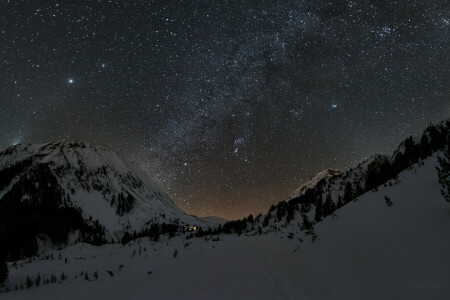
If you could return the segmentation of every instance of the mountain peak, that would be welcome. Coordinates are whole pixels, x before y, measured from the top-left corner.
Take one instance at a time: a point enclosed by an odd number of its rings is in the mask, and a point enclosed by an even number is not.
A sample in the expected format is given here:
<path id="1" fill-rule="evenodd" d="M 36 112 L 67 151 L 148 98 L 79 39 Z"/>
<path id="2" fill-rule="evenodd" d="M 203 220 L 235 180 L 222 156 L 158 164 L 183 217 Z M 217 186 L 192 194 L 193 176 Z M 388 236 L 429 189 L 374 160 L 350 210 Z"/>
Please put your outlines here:
<path id="1" fill-rule="evenodd" d="M 27 188 L 42 179 L 40 173 L 45 174 L 51 182 L 55 183 L 53 187 L 61 196 L 54 200 L 61 205 L 75 208 L 80 210 L 85 220 L 96 220 L 105 228 L 107 237 L 118 239 L 126 230 L 138 231 L 149 224 L 178 222 L 188 224 L 205 223 L 197 218 L 186 214 L 174 204 L 170 197 L 145 175 L 142 171 L 137 171 L 138 167 L 127 162 L 115 153 L 99 146 L 72 140 L 61 140 L 43 144 L 20 144 L 0 152 L 0 174 L 4 174 L 0 183 L 0 200 L 7 198 L 11 201 L 22 201 L 22 199 L 33 199 L 32 195 L 28 195 Z M 42 200 L 49 197 L 34 197 Z"/>
<path id="2" fill-rule="evenodd" d="M 341 170 L 333 168 L 328 168 L 316 174 L 309 179 L 309 180 L 305 182 L 298 188 L 289 196 L 289 199 L 296 198 L 310 188 L 312 188 L 318 184 L 321 180 L 333 177 L 339 175 L 343 173 Z"/>

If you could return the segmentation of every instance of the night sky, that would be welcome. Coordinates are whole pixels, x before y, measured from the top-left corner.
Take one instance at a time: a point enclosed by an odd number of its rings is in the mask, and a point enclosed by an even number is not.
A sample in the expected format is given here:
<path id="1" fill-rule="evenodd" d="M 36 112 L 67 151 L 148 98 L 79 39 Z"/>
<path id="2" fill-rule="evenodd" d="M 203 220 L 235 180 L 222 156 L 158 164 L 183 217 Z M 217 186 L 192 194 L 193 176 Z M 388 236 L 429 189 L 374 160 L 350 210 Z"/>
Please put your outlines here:
<path id="1" fill-rule="evenodd" d="M 163 187 L 180 207 L 189 213 L 236 218 L 267 210 L 269 206 L 282 200 L 305 180 L 324 168 L 348 168 L 374 153 L 391 153 L 401 140 L 411 134 L 417 134 L 429 124 L 450 116 L 450 41 L 449 37 L 450 5 L 448 1 L 382 0 L 224 1 L 102 1 L 12 1 L 0 0 L 0 149 L 19 143 L 41 143 L 65 138 L 100 144 L 137 163 Z"/>

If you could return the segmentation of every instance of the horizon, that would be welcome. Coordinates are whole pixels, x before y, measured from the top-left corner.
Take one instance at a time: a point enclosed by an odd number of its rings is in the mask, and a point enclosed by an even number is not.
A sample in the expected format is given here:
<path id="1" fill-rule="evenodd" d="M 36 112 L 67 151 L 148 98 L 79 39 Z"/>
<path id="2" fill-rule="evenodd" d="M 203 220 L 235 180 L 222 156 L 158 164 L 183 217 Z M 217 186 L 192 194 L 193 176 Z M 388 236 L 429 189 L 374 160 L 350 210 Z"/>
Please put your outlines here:
<path id="1" fill-rule="evenodd" d="M 283 197 L 271 204 L 266 208 L 261 211 L 256 212 L 244 213 L 242 215 L 234 217 L 229 217 L 218 215 L 198 215 L 185 210 L 187 214 L 203 218 L 213 217 L 217 217 L 227 221 L 238 220 L 249 217 L 251 215 L 254 217 L 260 214 L 266 214 L 270 207 L 278 204 L 283 201 L 287 201 L 291 199 L 291 195 L 304 184 L 323 171 L 336 168 L 330 167 L 318 171 L 305 179 L 297 185 L 297 187 L 291 190 L 288 195 Z M 409 135 L 397 143 L 391 152 L 383 153 L 375 153 L 367 157 L 362 158 L 361 160 L 350 166 L 347 166 L 341 169 L 336 169 L 344 173 L 356 167 L 360 164 L 365 162 L 371 158 L 380 155 L 385 155 L 389 157 L 392 157 L 406 139 L 410 137 L 417 139 L 427 128 L 423 128 L 419 133 L 421 134 Z M 92 146 L 96 146 L 103 147 L 106 151 L 111 151 L 119 155 L 120 158 L 131 164 L 135 164 L 136 162 L 127 160 L 124 156 L 102 145 L 83 142 L 78 140 L 62 139 L 60 140 L 42 143 L 20 143 L 3 148 L 0 148 L 0 152 L 19 145 L 43 145 L 57 143 L 66 141 L 85 144 L 89 144 Z M 435 125 L 444 124 L 450 120 L 450 118 L 446 118 L 438 122 L 429 122 L 428 125 Z M 157 182 L 152 175 L 147 173 L 138 165 L 138 166 L 150 180 Z M 160 186 L 164 192 L 168 194 L 172 201 L 179 207 L 178 203 L 171 196 L 164 188 Z"/>
<path id="2" fill-rule="evenodd" d="M 270 1 L 220 1 L 213 3 L 175 1 L 113 2 L 87 1 L 83 4 L 10 2 L 2 4 L 0 15 L 0 77 L 4 79 L 0 88 L 0 148 L 23 142 L 46 142 L 66 138 L 102 145 L 135 162 L 163 188 L 183 210 L 196 215 L 216 215 L 234 219 L 261 212 L 281 200 L 308 178 L 326 168 L 348 168 L 374 153 L 391 153 L 402 139 L 417 134 L 431 122 L 439 121 L 450 116 L 448 73 L 450 69 L 446 7 L 438 3 L 375 2 L 370 5 L 355 3 L 288 0 L 281 3 Z"/>

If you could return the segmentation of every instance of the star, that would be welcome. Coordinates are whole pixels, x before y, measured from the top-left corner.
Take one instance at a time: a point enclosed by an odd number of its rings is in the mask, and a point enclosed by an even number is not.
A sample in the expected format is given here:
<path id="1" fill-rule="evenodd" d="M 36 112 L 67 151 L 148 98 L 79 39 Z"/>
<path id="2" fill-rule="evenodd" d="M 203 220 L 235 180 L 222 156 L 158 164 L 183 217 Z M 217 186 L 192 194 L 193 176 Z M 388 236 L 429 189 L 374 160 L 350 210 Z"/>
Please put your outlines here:
<path id="1" fill-rule="evenodd" d="M 0 135 L 0 150 L 10 145 L 19 136 L 21 144 L 36 141 L 47 142 L 67 138 L 104 146 L 138 163 L 185 209 L 194 214 L 206 212 L 211 203 L 216 203 L 213 213 L 229 218 L 247 216 L 250 211 L 261 212 L 294 190 L 301 181 L 328 167 L 346 168 L 374 152 L 389 152 L 407 132 L 419 132 L 431 121 L 448 117 L 448 34 L 449 18 L 445 1 L 414 1 L 414 9 L 399 9 L 410 7 L 409 0 L 396 0 L 397 5 L 340 5 L 340 1 L 308 1 L 308 5 L 298 5 L 296 1 L 219 1 L 209 1 L 200 8 L 189 1 L 165 1 L 149 7 L 147 1 L 105 1 L 91 1 L 81 6 L 61 5 L 38 11 L 30 18 L 28 1 L 8 1 L 13 13 L 0 15 L 0 77 L 2 81 L 0 104 L 0 129 L 15 136 Z M 186 195 L 192 195 L 188 206 L 183 204 Z M 233 185 L 233 189 L 221 190 L 225 184 Z M 235 191 L 248 189 L 244 196 Z M 379 134 L 367 139 L 375 129 Z M 332 121 L 323 123 L 324 114 Z M 26 133 L 18 132 L 20 127 L 27 129 Z M 211 27 L 211 22 L 225 25 Z"/>

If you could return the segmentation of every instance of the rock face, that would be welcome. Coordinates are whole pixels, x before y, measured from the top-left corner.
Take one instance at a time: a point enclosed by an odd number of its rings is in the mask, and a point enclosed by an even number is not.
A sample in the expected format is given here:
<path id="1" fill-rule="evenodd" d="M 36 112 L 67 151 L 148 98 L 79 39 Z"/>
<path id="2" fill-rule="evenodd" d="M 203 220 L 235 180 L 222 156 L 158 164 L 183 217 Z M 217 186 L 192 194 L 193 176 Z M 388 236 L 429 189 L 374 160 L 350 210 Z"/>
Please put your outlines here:
<path id="1" fill-rule="evenodd" d="M 320 181 L 342 174 L 342 170 L 329 168 L 322 171 L 313 176 L 307 181 L 304 183 L 289 196 L 289 200 L 297 197 L 304 193 L 306 190 L 315 187 Z"/>
<path id="2" fill-rule="evenodd" d="M 67 241 L 69 233 L 75 233 L 77 239 L 94 239 L 99 243 L 103 240 L 118 240 L 125 231 L 139 231 L 152 224 L 170 223 L 203 225 L 205 222 L 186 214 L 174 204 L 170 197 L 136 167 L 126 162 L 115 153 L 98 146 L 71 141 L 63 141 L 37 145 L 17 145 L 0 152 L 0 213 L 3 217 L 0 221 L 0 237 L 5 236 L 11 239 L 11 231 L 18 235 L 21 231 L 26 236 L 46 236 L 56 242 Z M 20 219 L 28 221 L 18 227 Z"/>

